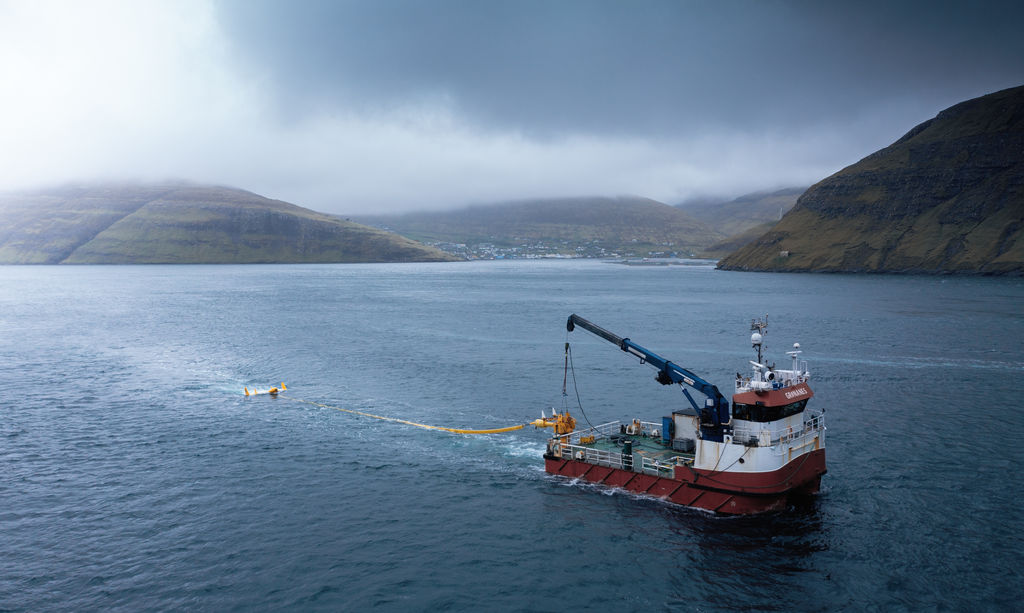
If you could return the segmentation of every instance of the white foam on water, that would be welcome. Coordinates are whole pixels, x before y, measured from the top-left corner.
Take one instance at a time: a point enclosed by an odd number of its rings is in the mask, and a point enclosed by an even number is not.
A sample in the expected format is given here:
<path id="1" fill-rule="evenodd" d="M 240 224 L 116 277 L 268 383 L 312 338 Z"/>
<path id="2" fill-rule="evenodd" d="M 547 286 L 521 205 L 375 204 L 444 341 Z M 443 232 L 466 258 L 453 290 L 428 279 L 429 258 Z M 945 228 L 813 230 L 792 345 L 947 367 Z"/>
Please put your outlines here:
<path id="1" fill-rule="evenodd" d="M 541 458 L 546 449 L 546 444 L 542 442 L 521 439 L 506 442 L 502 445 L 505 455 L 512 457 L 535 458 Z"/>

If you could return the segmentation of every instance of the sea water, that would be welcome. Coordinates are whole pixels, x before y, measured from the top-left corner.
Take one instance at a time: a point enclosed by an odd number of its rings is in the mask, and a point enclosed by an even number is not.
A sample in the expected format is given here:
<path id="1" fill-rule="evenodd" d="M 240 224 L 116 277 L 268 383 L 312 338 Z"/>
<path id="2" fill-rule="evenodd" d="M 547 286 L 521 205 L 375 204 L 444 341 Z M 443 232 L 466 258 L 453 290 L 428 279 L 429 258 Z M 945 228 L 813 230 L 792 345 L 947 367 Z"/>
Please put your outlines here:
<path id="1" fill-rule="evenodd" d="M 187 610 L 703 611 L 720 610 L 1014 610 L 1024 597 L 1022 567 L 1024 420 L 1017 390 L 1024 375 L 1024 281 L 998 278 L 762 274 L 715 271 L 710 265 L 631 267 L 596 261 L 507 262 L 396 265 L 0 267 L 0 611 Z M 573 311 L 690 369 L 729 392 L 736 375 L 750 369 L 750 319 L 768 314 L 767 359 L 787 367 L 786 351 L 799 341 L 812 375 L 813 407 L 826 409 L 828 467 L 819 496 L 809 505 L 765 516 L 728 519 L 544 473 L 544 430 L 477 436 L 427 430 L 301 403 L 289 398 L 453 428 L 492 428 L 525 423 L 551 407 L 569 407 L 582 425 L 637 418 L 654 421 L 687 403 L 677 387 L 657 385 L 651 368 L 582 329 L 567 334 L 564 321 Z M 283 382 L 289 387 L 284 397 L 244 397 L 243 386 L 264 389 Z M 565 341 L 572 343 L 572 370 L 565 372 Z"/>

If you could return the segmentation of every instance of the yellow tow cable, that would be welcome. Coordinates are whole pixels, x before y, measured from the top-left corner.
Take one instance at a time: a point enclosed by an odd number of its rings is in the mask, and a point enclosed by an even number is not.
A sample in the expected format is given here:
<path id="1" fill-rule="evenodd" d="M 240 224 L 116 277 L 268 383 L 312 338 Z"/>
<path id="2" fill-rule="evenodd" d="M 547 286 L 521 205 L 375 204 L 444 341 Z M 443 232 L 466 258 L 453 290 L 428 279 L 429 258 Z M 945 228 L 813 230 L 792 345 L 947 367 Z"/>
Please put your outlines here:
<path id="1" fill-rule="evenodd" d="M 285 399 L 322 408 L 335 410 L 357 415 L 414 426 L 427 429 L 444 431 L 465 434 L 486 434 L 501 433 L 519 430 L 524 428 L 527 424 L 517 425 L 503 428 L 475 430 L 471 429 L 460 429 L 429 425 L 391 417 L 382 416 L 361 411 L 339 407 L 311 401 L 274 394 L 279 398 Z"/>

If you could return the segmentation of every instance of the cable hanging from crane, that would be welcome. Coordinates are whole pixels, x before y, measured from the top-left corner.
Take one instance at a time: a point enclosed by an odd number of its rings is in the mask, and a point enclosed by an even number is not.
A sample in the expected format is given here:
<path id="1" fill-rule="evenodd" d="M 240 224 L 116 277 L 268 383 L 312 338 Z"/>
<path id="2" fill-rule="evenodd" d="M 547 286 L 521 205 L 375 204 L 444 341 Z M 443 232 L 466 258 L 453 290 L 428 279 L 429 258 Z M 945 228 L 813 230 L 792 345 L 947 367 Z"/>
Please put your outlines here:
<path id="1" fill-rule="evenodd" d="M 563 379 L 563 388 L 562 392 L 563 400 L 563 409 L 567 414 L 568 410 L 567 380 L 568 372 L 572 372 L 575 394 L 580 412 L 587 424 L 593 429 L 595 428 L 586 415 L 582 405 L 575 374 L 574 366 L 571 353 L 570 343 L 567 341 L 565 344 L 565 373 Z"/>

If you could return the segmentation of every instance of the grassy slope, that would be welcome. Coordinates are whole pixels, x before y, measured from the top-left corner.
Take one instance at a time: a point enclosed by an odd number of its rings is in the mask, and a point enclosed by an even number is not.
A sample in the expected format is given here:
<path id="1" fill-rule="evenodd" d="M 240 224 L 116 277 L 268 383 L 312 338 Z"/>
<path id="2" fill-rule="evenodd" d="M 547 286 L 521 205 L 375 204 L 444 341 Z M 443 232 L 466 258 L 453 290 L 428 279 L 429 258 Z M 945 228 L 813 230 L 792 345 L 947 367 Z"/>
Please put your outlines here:
<path id="1" fill-rule="evenodd" d="M 777 222 L 773 221 L 769 221 L 748 229 L 740 233 L 729 236 L 723 240 L 713 244 L 704 249 L 699 255 L 701 257 L 717 259 L 723 258 L 736 251 L 742 247 L 755 241 L 773 228 Z"/>
<path id="2" fill-rule="evenodd" d="M 491 243 L 502 246 L 515 246 L 532 241 L 586 243 L 595 240 L 608 247 L 629 245 L 634 247 L 659 246 L 665 243 L 674 243 L 675 247 L 698 249 L 724 237 L 680 210 L 662 203 L 642 198 L 600 198 L 596 197 L 516 202 L 472 207 L 454 211 L 418 213 L 386 217 L 361 218 L 369 223 L 386 226 L 402 234 L 419 240 L 464 243 Z"/>
<path id="3" fill-rule="evenodd" d="M 765 235 L 720 262 L 724 269 L 807 271 L 934 272 L 1024 274 L 1024 86 L 961 103 L 918 126 L 895 143 L 809 188 L 789 214 Z"/>
<path id="4" fill-rule="evenodd" d="M 4 215 L 17 222 L 0 236 L 0 261 L 10 263 L 74 263 L 78 264 L 167 263 L 256 263 L 423 261 L 444 261 L 451 257 L 402 237 L 236 189 L 182 185 L 154 186 L 131 186 L 72 188 L 70 197 L 66 190 L 8 199 L 9 206 L 0 207 Z"/>
<path id="5" fill-rule="evenodd" d="M 136 211 L 147 202 L 166 193 L 167 187 L 126 188 L 115 185 L 94 188 L 68 187 L 26 194 L 5 194 L 0 197 L 0 214 L 4 222 L 0 225 L 0 263 L 19 264 L 51 264 L 61 262 L 97 234 L 118 220 Z"/>
<path id="6" fill-rule="evenodd" d="M 726 202 L 712 201 L 694 201 L 681 204 L 677 207 L 728 237 L 739 237 L 746 234 L 753 228 L 767 224 L 772 225 L 780 219 L 781 215 L 791 209 L 806 188 L 788 188 L 769 192 L 754 192 Z"/>

